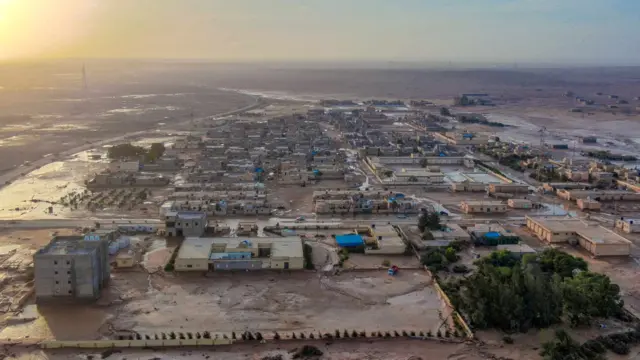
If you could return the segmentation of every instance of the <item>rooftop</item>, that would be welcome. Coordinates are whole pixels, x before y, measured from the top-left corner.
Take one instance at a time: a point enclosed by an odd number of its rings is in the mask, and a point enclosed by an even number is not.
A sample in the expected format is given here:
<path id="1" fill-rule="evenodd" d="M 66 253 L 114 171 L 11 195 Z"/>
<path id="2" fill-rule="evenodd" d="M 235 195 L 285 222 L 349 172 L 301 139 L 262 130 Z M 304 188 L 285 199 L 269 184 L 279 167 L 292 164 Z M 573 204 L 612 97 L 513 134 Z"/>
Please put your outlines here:
<path id="1" fill-rule="evenodd" d="M 225 237 L 209 238 L 189 237 L 184 240 L 177 257 L 183 259 L 209 259 L 210 257 L 213 244 L 222 245 L 231 249 L 237 249 L 242 247 L 240 243 L 247 241 L 249 245 L 247 248 L 255 248 L 262 244 L 271 245 L 272 253 L 272 257 L 302 257 L 302 242 L 298 236 L 290 237 L 253 237 L 248 239 L 239 237 Z"/>
<path id="2" fill-rule="evenodd" d="M 177 216 L 178 219 L 187 220 L 204 219 L 206 216 L 206 214 L 202 212 L 179 212 L 178 211 Z"/>
<path id="3" fill-rule="evenodd" d="M 576 219 L 545 217 L 526 217 L 536 222 L 547 229 L 552 232 L 571 232 L 575 233 L 586 240 L 593 243 L 600 244 L 604 243 L 613 244 L 623 244 L 630 243 L 630 241 L 618 234 L 597 224 L 592 224 Z"/>
<path id="4" fill-rule="evenodd" d="M 65 255 L 84 254 L 88 254 L 96 250 L 101 243 L 97 241 L 84 241 L 83 236 L 63 236 L 59 237 L 54 237 L 49 244 L 37 251 L 37 254 L 41 255 L 45 254 L 52 255 Z"/>

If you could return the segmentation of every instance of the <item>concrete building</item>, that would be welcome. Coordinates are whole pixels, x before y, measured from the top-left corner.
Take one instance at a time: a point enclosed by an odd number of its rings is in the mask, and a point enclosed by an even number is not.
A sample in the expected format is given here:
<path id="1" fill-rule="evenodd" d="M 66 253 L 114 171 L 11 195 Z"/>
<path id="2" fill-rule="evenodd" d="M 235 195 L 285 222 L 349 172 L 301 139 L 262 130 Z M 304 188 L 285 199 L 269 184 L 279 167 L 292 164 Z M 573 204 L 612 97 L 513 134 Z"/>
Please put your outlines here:
<path id="1" fill-rule="evenodd" d="M 365 254 L 392 255 L 400 255 L 404 253 L 406 249 L 406 245 L 395 229 L 390 225 L 381 225 L 374 227 L 370 227 L 369 231 L 375 245 L 373 248 L 365 247 Z"/>
<path id="2" fill-rule="evenodd" d="M 640 193 L 636 193 L 628 191 L 612 190 L 567 190 L 559 189 L 556 193 L 559 198 L 566 200 L 575 201 L 581 198 L 590 198 L 599 201 L 612 201 L 616 200 L 623 201 L 640 201 Z"/>
<path id="3" fill-rule="evenodd" d="M 434 240 L 461 241 L 471 241 L 471 235 L 463 229 L 457 224 L 453 223 L 447 223 L 443 225 L 443 230 L 431 231 L 434 238 Z"/>
<path id="4" fill-rule="evenodd" d="M 196 237 L 204 235 L 207 225 L 207 215 L 203 212 L 183 212 L 167 212 L 165 218 L 166 236 L 173 236 Z"/>
<path id="5" fill-rule="evenodd" d="M 451 190 L 454 192 L 482 192 L 486 191 L 486 184 L 479 182 L 463 181 L 465 182 L 460 182 L 452 183 L 451 186 Z"/>
<path id="6" fill-rule="evenodd" d="M 635 233 L 640 232 L 640 220 L 634 219 L 630 219 L 622 218 L 615 221 L 615 228 L 626 233 Z"/>
<path id="7" fill-rule="evenodd" d="M 175 261 L 175 271 L 218 271 L 241 270 L 282 269 L 304 269 L 303 246 L 300 237 L 255 237 L 246 239 L 240 238 L 186 238 L 181 246 Z"/>
<path id="8" fill-rule="evenodd" d="M 557 243 L 574 242 L 578 244 L 595 256 L 629 256 L 631 249 L 631 242 L 620 235 L 599 225 L 593 225 L 574 218 L 569 219 L 554 217 L 534 217 L 526 216 L 527 228 L 536 234 L 538 238 L 550 243 Z"/>
<path id="9" fill-rule="evenodd" d="M 505 250 L 510 252 L 514 257 L 520 258 L 525 255 L 530 254 L 535 254 L 536 250 L 525 244 L 501 244 L 497 246 L 497 251 Z"/>
<path id="10" fill-rule="evenodd" d="M 467 214 L 476 213 L 504 213 L 508 211 L 507 206 L 505 203 L 497 201 L 462 201 L 460 205 L 462 211 Z"/>
<path id="11" fill-rule="evenodd" d="M 601 208 L 601 203 L 598 201 L 589 198 L 583 199 L 581 198 L 576 201 L 576 203 L 579 209 L 585 211 L 585 210 L 594 211 L 599 211 Z"/>
<path id="12" fill-rule="evenodd" d="M 518 184 L 514 183 L 506 184 L 494 184 L 489 184 L 489 193 L 497 193 L 520 194 L 525 195 L 529 193 L 529 186 L 524 184 Z"/>
<path id="13" fill-rule="evenodd" d="M 139 172 L 141 168 L 139 160 L 128 161 L 114 160 L 109 163 L 108 168 L 111 172 Z"/>
<path id="14" fill-rule="evenodd" d="M 533 205 L 533 204 L 530 200 L 524 199 L 510 199 L 507 201 L 507 205 L 511 208 L 516 209 L 532 209 Z"/>
<path id="15" fill-rule="evenodd" d="M 35 293 L 37 302 L 64 301 L 93 301 L 99 298 L 101 291 L 109 281 L 108 242 L 106 238 L 93 241 L 85 240 L 83 236 L 62 236 L 53 238 L 50 243 L 36 252 L 34 256 Z"/>
<path id="16" fill-rule="evenodd" d="M 445 175 L 441 172 L 436 172 L 426 171 L 422 169 L 405 169 L 403 168 L 401 172 L 395 172 L 391 182 L 404 183 L 429 184 L 439 184 L 444 183 Z"/>

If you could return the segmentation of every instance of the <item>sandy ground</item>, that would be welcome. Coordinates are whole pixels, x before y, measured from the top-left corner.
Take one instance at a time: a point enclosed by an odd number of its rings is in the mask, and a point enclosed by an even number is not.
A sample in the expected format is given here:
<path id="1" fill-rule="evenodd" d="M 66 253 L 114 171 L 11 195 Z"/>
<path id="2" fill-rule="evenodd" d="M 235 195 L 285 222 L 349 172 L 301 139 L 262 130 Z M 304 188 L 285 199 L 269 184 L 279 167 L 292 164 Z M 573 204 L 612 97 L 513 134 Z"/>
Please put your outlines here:
<path id="1" fill-rule="evenodd" d="M 173 359 L 177 360 L 198 359 L 237 360 L 259 360 L 267 356 L 282 355 L 284 360 L 292 359 L 290 352 L 306 344 L 313 345 L 319 348 L 325 354 L 317 360 L 410 360 L 424 360 L 437 359 L 460 360 L 473 360 L 488 359 L 490 355 L 503 356 L 515 360 L 538 359 L 537 351 L 526 345 L 513 345 L 509 346 L 491 345 L 482 345 L 474 343 L 449 343 L 433 341 L 399 340 L 389 340 L 385 341 L 354 341 L 327 343 L 323 342 L 300 342 L 281 344 L 253 345 L 245 344 L 217 350 L 185 349 L 162 351 L 145 350 L 137 351 L 116 352 L 106 358 L 110 360 L 126 360 Z M 87 359 L 87 355 L 91 355 L 99 359 L 100 353 L 85 351 L 81 352 L 61 351 L 55 351 L 45 352 L 37 350 L 26 351 L 17 349 L 7 349 L 10 353 L 20 356 L 15 358 L 22 360 L 70 360 Z"/>
<path id="2" fill-rule="evenodd" d="M 374 331 L 379 330 L 436 331 L 441 324 L 442 303 L 429 284 L 429 278 L 424 272 L 407 270 L 394 277 L 389 277 L 385 271 L 346 273 L 333 277 L 325 277 L 312 273 L 215 275 L 210 277 L 187 275 L 176 277 L 150 276 L 145 272 L 114 273 L 108 292 L 96 305 L 76 305 L 71 308 L 60 306 L 27 306 L 22 314 L 11 320 L 23 319 L 17 324 L 6 325 L 0 334 L 0 339 L 93 339 L 112 335 L 113 331 L 131 330 L 150 335 L 162 332 L 199 332 L 226 333 L 250 330 L 269 334 L 275 331 L 311 331 L 332 332 L 336 329 Z M 67 320 L 71 310 L 77 321 L 71 323 Z"/>

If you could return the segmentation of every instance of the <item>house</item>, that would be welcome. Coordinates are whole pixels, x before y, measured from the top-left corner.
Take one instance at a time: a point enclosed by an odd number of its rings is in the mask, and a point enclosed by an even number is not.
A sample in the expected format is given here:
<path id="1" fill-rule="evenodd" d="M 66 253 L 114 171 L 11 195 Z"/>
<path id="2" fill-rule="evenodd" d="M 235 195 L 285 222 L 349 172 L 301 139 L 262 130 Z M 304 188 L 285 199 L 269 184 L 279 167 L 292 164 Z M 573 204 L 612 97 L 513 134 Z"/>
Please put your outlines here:
<path id="1" fill-rule="evenodd" d="M 511 208 L 516 209 L 532 209 L 533 205 L 533 204 L 530 200 L 524 199 L 510 199 L 507 201 L 507 205 Z"/>
<path id="2" fill-rule="evenodd" d="M 580 198 L 582 199 L 577 199 L 576 203 L 579 209 L 585 211 L 585 210 L 594 211 L 599 211 L 601 207 L 601 203 L 599 201 L 588 198 Z"/>
<path id="3" fill-rule="evenodd" d="M 616 229 L 617 229 L 626 233 L 635 233 L 640 232 L 640 220 L 635 219 L 631 219 L 621 218 L 616 220 L 615 225 Z"/>
<path id="4" fill-rule="evenodd" d="M 207 215 L 203 212 L 193 212 L 182 211 L 178 212 L 170 212 L 166 214 L 165 223 L 167 236 L 178 236 L 191 237 L 204 235 L 207 225 Z"/>
<path id="5" fill-rule="evenodd" d="M 507 206 L 505 203 L 498 201 L 462 201 L 460 205 L 462 211 L 467 214 L 476 213 L 504 213 L 508 211 Z"/>

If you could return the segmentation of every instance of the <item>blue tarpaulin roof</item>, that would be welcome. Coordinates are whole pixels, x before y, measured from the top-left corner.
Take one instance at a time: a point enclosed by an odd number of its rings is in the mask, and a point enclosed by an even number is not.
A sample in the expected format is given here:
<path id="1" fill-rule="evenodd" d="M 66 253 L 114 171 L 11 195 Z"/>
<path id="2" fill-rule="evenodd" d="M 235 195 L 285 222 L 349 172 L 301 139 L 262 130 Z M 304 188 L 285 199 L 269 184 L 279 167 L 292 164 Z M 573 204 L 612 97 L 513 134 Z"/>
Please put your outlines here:
<path id="1" fill-rule="evenodd" d="M 341 247 L 354 247 L 364 245 L 364 242 L 361 235 L 355 234 L 349 234 L 345 235 L 337 235 L 336 238 L 336 243 Z"/>
<path id="2" fill-rule="evenodd" d="M 487 238 L 497 238 L 501 237 L 501 234 L 497 232 L 487 232 L 484 236 Z"/>

